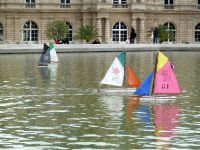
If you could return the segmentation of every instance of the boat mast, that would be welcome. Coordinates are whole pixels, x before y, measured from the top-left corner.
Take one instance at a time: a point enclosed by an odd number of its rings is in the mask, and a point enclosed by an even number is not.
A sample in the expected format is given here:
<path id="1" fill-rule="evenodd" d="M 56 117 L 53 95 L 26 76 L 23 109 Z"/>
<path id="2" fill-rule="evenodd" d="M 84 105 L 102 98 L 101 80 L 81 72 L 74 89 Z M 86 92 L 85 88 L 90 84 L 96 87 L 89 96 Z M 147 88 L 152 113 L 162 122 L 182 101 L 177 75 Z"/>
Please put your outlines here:
<path id="1" fill-rule="evenodd" d="M 123 85 L 125 85 L 126 80 L 125 80 L 127 77 L 127 71 L 126 66 L 127 68 L 126 64 L 127 66 L 126 59 L 126 51 L 124 49 L 125 54 L 125 58 L 124 69 L 124 74 Z"/>
<path id="2" fill-rule="evenodd" d="M 155 67 L 154 65 L 154 70 L 153 83 L 152 88 L 151 95 L 153 95 L 153 91 L 155 84 L 154 86 L 155 77 L 157 69 L 158 57 L 158 52 L 157 52 L 156 56 Z"/>

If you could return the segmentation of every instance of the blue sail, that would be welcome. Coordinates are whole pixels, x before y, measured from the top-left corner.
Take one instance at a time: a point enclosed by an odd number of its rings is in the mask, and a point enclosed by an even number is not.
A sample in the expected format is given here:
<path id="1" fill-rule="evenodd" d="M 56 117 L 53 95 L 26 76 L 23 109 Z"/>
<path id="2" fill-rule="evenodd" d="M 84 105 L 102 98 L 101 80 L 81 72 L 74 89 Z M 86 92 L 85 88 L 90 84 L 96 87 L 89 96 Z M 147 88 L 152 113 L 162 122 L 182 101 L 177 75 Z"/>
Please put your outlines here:
<path id="1" fill-rule="evenodd" d="M 150 91 L 151 82 L 154 72 L 153 70 L 147 77 L 136 90 L 134 93 L 134 95 L 149 95 Z"/>
<path id="2" fill-rule="evenodd" d="M 43 51 L 40 58 L 39 62 L 39 66 L 45 66 L 48 60 L 49 59 L 45 57 L 50 57 L 48 56 L 49 54 L 48 55 L 49 51 L 48 53 L 49 46 L 45 43 L 44 42 Z"/>

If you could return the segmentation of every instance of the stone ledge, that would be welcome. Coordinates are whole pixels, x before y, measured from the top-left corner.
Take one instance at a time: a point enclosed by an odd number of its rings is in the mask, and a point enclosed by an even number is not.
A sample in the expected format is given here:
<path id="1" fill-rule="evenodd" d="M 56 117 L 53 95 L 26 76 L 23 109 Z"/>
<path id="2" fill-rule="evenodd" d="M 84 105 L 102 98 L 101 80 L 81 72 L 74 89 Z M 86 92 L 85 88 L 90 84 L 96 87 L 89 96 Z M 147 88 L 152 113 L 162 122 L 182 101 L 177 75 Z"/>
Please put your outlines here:
<path id="1" fill-rule="evenodd" d="M 200 44 L 56 44 L 55 47 L 57 52 L 60 53 L 64 53 L 71 52 L 69 53 L 84 52 L 112 52 L 125 50 L 126 51 L 132 52 L 136 51 L 140 52 L 149 51 L 155 51 L 159 50 L 166 51 L 200 51 Z M 43 44 L 0 44 L 0 53 L 3 54 L 7 54 L 34 53 L 41 53 L 43 49 Z"/>

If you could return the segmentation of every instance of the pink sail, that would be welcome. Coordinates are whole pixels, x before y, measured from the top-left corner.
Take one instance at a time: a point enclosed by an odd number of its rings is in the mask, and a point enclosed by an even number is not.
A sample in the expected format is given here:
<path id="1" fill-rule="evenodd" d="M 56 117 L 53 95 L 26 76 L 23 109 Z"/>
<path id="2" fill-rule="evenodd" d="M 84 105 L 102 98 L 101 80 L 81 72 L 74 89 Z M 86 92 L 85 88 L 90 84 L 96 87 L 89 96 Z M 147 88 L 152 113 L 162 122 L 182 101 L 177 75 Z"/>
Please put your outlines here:
<path id="1" fill-rule="evenodd" d="M 154 83 L 154 88 L 153 93 L 156 94 L 179 94 L 181 93 L 181 89 L 180 88 L 174 72 L 173 67 L 170 61 L 169 61 L 156 73 Z"/>

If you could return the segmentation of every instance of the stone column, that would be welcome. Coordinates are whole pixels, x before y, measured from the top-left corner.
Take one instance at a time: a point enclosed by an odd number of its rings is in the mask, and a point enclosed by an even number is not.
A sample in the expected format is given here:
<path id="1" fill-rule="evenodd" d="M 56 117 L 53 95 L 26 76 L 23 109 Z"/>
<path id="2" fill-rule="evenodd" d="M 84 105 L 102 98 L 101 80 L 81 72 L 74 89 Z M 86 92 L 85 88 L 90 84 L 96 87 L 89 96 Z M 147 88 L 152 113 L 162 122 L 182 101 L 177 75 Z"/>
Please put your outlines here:
<path id="1" fill-rule="evenodd" d="M 14 32 L 15 26 L 15 21 L 14 23 L 15 19 L 15 18 L 10 16 L 8 17 L 6 17 L 6 33 L 7 31 L 6 36 L 6 42 L 9 43 L 14 43 L 15 39 L 15 35 L 14 37 L 15 31 Z"/>
<path id="2" fill-rule="evenodd" d="M 135 28 L 136 30 L 136 18 L 134 17 L 132 17 L 131 23 L 131 27 Z"/>
<path id="3" fill-rule="evenodd" d="M 140 18 L 140 43 L 145 43 L 145 35 L 146 37 L 145 30 L 145 25 L 144 18 Z"/>
<path id="4" fill-rule="evenodd" d="M 96 24 L 97 29 L 99 36 L 100 37 L 98 37 L 101 42 L 102 40 L 102 23 L 101 18 L 97 18 L 96 21 L 97 21 Z"/>
<path id="5" fill-rule="evenodd" d="M 110 25 L 110 19 L 108 18 L 106 18 L 105 25 L 105 41 L 106 43 L 110 43 L 111 41 L 111 33 L 110 30 L 111 32 Z"/>
<path id="6" fill-rule="evenodd" d="M 135 30 L 137 35 L 136 38 L 135 42 L 138 43 L 139 42 L 140 32 L 138 25 L 137 27 L 137 23 L 136 19 L 138 18 L 132 17 L 131 22 L 131 28 L 132 26 Z M 128 40 L 130 36 L 130 30 L 132 29 L 129 29 Z"/>
<path id="7" fill-rule="evenodd" d="M 15 42 L 14 40 L 15 43 L 20 43 L 20 42 L 22 39 L 22 28 L 20 24 L 20 18 L 19 17 L 15 17 L 15 25 L 14 29 L 15 35 L 14 33 L 15 39 L 14 38 Z"/>

